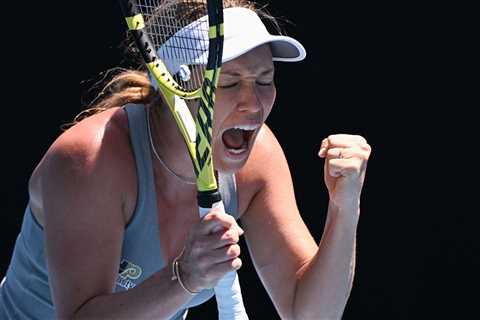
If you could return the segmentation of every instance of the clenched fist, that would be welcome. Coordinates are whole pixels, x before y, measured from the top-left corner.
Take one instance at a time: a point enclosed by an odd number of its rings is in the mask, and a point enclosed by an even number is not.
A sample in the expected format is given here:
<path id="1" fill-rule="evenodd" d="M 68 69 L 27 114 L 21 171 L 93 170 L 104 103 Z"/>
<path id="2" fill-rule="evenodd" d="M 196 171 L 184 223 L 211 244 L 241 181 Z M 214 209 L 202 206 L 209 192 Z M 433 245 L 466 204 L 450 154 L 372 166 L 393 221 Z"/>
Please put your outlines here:
<path id="1" fill-rule="evenodd" d="M 221 212 L 217 209 L 213 209 L 200 221 L 199 225 L 193 228 L 188 235 L 185 248 L 179 260 L 180 275 L 183 281 L 189 290 L 198 292 L 203 289 L 213 288 L 222 277 L 227 273 L 234 270 L 238 270 L 241 266 L 242 262 L 239 257 L 240 253 L 240 248 L 238 244 L 239 238 L 244 232 L 238 225 L 234 218 L 227 214 Z"/>
<path id="2" fill-rule="evenodd" d="M 359 201 L 360 195 L 365 177 L 365 174 L 368 160 L 371 153 L 371 147 L 363 137 L 357 135 L 339 134 L 331 135 L 323 140 L 318 154 L 321 158 L 325 158 L 324 171 L 324 177 L 331 201 L 338 206 L 346 205 L 350 205 Z"/>

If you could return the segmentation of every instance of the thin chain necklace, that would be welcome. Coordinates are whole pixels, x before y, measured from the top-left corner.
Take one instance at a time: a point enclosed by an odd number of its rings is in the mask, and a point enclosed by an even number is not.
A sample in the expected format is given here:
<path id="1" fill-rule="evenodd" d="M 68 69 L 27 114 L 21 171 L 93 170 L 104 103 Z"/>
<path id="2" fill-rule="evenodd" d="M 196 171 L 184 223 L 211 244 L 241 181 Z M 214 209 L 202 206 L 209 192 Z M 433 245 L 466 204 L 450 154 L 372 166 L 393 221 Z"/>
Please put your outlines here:
<path id="1" fill-rule="evenodd" d="M 154 154 L 164 168 L 181 181 L 187 184 L 192 184 L 192 185 L 196 184 L 196 182 L 188 179 L 179 175 L 169 168 L 166 164 L 161 158 L 157 152 L 157 151 L 154 145 L 151 133 L 150 124 L 150 110 L 148 109 L 146 110 L 147 116 L 147 127 L 149 138 L 150 144 Z"/>

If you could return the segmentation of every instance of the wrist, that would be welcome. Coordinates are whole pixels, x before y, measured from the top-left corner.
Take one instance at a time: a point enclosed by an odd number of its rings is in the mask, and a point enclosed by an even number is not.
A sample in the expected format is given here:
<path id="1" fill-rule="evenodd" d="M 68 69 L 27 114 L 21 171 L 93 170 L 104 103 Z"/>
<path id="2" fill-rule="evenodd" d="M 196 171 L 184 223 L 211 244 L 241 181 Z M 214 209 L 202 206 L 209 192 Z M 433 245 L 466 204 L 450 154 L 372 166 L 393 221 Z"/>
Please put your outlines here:
<path id="1" fill-rule="evenodd" d="M 345 201 L 338 202 L 330 200 L 328 207 L 328 216 L 333 217 L 337 220 L 345 220 L 349 221 L 353 223 L 357 223 L 359 219 L 360 211 L 360 201 L 357 197 L 357 199 L 352 199 Z"/>
<path id="2" fill-rule="evenodd" d="M 180 265 L 180 259 L 183 254 L 184 250 L 185 249 L 183 249 L 179 256 L 178 256 L 172 261 L 171 268 L 172 275 L 171 280 L 173 281 L 177 281 L 180 286 L 188 293 L 191 295 L 193 295 L 197 294 L 201 291 L 194 288 L 190 287 L 186 280 L 185 274 L 182 269 Z"/>

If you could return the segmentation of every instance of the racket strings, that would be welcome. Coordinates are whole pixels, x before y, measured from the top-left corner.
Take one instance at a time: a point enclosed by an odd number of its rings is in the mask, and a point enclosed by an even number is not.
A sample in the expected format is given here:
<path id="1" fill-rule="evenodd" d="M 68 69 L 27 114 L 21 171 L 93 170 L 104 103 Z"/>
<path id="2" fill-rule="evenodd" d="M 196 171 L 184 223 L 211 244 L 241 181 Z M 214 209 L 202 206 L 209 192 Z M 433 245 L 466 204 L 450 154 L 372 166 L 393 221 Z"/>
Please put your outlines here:
<path id="1" fill-rule="evenodd" d="M 170 62 L 170 66 L 175 65 L 176 70 L 172 73 L 175 81 L 187 91 L 194 91 L 201 87 L 204 76 L 204 72 L 207 62 L 209 44 L 208 39 L 204 34 L 208 34 L 207 6 L 205 1 L 167 0 L 139 0 L 137 4 L 140 12 L 144 17 L 146 25 L 145 29 L 157 53 L 161 50 L 162 54 L 161 59 L 165 62 Z M 205 16 L 205 23 L 191 23 Z"/>

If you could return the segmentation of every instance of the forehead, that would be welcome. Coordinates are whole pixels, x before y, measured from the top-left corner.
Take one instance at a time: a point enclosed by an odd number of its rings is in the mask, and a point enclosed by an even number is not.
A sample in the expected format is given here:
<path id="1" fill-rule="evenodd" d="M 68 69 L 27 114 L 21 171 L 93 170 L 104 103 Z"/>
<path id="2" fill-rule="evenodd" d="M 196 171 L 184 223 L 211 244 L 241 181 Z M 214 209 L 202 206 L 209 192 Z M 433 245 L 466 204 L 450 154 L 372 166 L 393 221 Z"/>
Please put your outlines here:
<path id="1" fill-rule="evenodd" d="M 273 69 L 272 53 L 269 44 L 264 44 L 249 51 L 235 59 L 229 61 L 222 64 L 222 72 L 239 72 L 243 70 L 248 71 L 264 71 L 269 69 Z"/>

